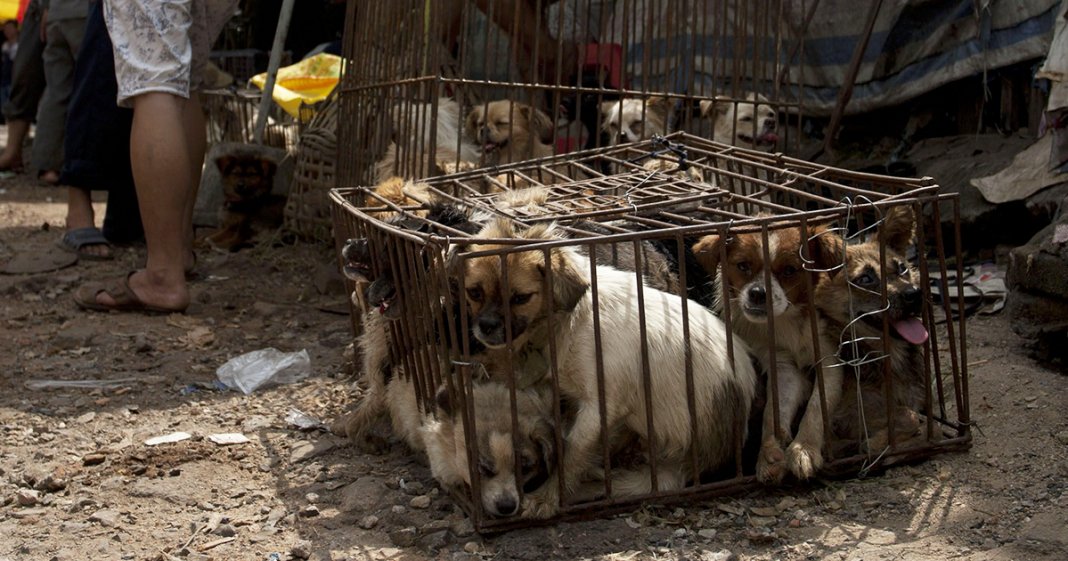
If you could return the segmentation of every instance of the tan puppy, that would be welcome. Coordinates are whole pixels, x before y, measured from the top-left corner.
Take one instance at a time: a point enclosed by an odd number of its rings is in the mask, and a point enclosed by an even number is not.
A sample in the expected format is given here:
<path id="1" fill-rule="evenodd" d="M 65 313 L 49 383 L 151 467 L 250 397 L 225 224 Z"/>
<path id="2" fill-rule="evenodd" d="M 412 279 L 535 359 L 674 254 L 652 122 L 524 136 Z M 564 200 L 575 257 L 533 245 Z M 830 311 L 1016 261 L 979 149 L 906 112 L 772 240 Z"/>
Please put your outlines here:
<path id="1" fill-rule="evenodd" d="M 713 128 L 713 141 L 729 144 L 744 148 L 760 150 L 774 150 L 779 140 L 776 130 L 778 122 L 776 112 L 771 106 L 766 104 L 767 100 L 764 96 L 751 92 L 745 98 L 746 102 L 733 102 L 724 96 L 717 96 L 713 99 L 699 101 L 701 116 L 712 120 Z"/>
<path id="2" fill-rule="evenodd" d="M 917 287 L 918 273 L 909 266 L 905 253 L 913 241 L 916 222 L 911 208 L 898 206 L 888 210 L 878 228 L 886 244 L 884 261 L 880 259 L 879 234 L 872 235 L 870 241 L 845 248 L 845 268 L 824 279 L 816 289 L 815 302 L 825 321 L 825 329 L 846 369 L 841 402 L 833 411 L 832 427 L 838 440 L 832 448 L 838 454 L 855 452 L 879 455 L 890 441 L 887 413 L 888 400 L 894 421 L 894 438 L 899 445 L 908 439 L 919 438 L 920 419 L 925 403 L 923 348 L 929 333 L 920 318 L 923 312 L 923 292 Z M 884 360 L 889 360 L 893 395 L 886 395 Z M 888 324 L 889 339 L 883 341 L 884 319 Z M 882 297 L 884 283 L 887 297 Z"/>
<path id="3" fill-rule="evenodd" d="M 513 417 L 510 411 L 511 396 L 509 388 L 500 382 L 475 383 L 471 395 L 478 463 L 480 497 L 484 512 L 496 517 L 514 516 L 519 513 L 523 495 L 535 492 L 547 482 L 551 470 L 555 464 L 555 444 L 551 400 L 547 392 L 530 389 L 516 391 L 516 421 L 519 435 L 513 435 Z M 471 489 L 471 470 L 468 463 L 467 433 L 461 408 L 452 404 L 447 391 L 443 387 L 438 393 L 438 408 L 435 418 L 426 423 L 422 431 L 431 470 L 435 478 L 446 487 Z M 520 462 L 517 481 L 515 459 L 517 451 Z M 519 450 L 514 449 L 518 440 Z"/>
<path id="4" fill-rule="evenodd" d="M 612 449 L 625 434 L 635 435 L 647 460 L 655 438 L 658 490 L 679 489 L 706 471 L 723 465 L 732 459 L 737 433 L 745 424 L 757 381 L 744 343 L 736 337 L 733 352 L 736 359 L 733 370 L 728 358 L 725 326 L 714 314 L 696 303 L 688 303 L 697 434 L 692 434 L 687 389 L 681 298 L 652 288 L 644 287 L 646 341 L 642 339 L 635 306 L 640 288 L 633 273 L 601 265 L 596 269 L 601 353 L 595 344 L 590 262 L 569 247 L 551 249 L 548 264 L 541 251 L 515 252 L 506 257 L 509 284 L 502 283 L 501 259 L 495 255 L 465 260 L 458 272 L 473 319 L 475 337 L 489 348 L 505 348 L 509 339 L 517 353 L 548 344 L 551 336 L 558 354 L 556 374 L 562 396 L 575 408 L 574 422 L 566 434 L 563 478 L 568 497 L 580 489 L 582 477 L 598 468 L 601 425 L 597 365 L 603 360 L 604 392 L 607 402 L 607 426 L 620 429 L 609 436 Z M 613 490 L 617 497 L 640 495 L 652 491 L 649 468 L 613 470 Z M 478 236 L 548 241 L 556 238 L 553 227 L 540 225 L 518 233 L 511 222 L 500 220 L 489 223 Z M 549 517 L 559 509 L 558 485 L 551 480 L 523 506 L 525 516 Z M 645 409 L 642 363 L 650 364 L 652 411 Z M 474 245 L 473 252 L 494 249 L 494 245 Z M 544 282 L 551 269 L 551 288 L 547 293 Z M 652 415 L 653 433 L 648 432 L 647 415 Z M 697 473 L 692 470 L 691 449 L 696 460 Z"/>
<path id="5" fill-rule="evenodd" d="M 461 124 L 461 112 L 459 104 L 450 98 L 442 97 L 437 99 L 437 115 L 436 130 L 431 130 L 432 105 L 427 103 L 402 103 L 394 106 L 391 113 L 394 140 L 389 143 L 385 155 L 375 164 L 375 181 L 380 183 L 392 176 L 399 175 L 410 178 L 422 178 L 469 164 L 477 163 L 479 159 L 479 148 L 462 135 Z M 434 154 L 420 154 L 417 162 L 412 152 L 428 150 L 432 141 L 436 145 Z M 409 165 L 404 167 L 398 160 L 399 153 Z"/>
<path id="6" fill-rule="evenodd" d="M 623 98 L 618 100 L 601 102 L 600 107 L 602 132 L 607 135 L 608 146 L 612 146 L 626 142 L 637 142 L 650 139 L 655 135 L 667 135 L 669 126 L 670 114 L 674 104 L 671 99 L 655 96 L 647 99 Z"/>
<path id="7" fill-rule="evenodd" d="M 769 401 L 764 410 L 761 447 L 757 464 L 757 479 L 764 483 L 781 482 L 787 468 L 799 479 L 811 478 L 815 468 L 802 453 L 809 448 L 806 441 L 819 437 L 823 426 L 819 392 L 813 392 L 811 369 L 824 356 L 834 349 L 818 349 L 812 333 L 813 291 L 825 273 L 839 265 L 842 259 L 839 239 L 824 227 L 810 228 L 803 239 L 799 228 L 770 229 L 768 233 L 768 261 L 765 260 L 762 234 L 758 232 L 738 234 L 725 239 L 718 235 L 709 235 L 700 239 L 693 247 L 696 258 L 715 280 L 715 309 L 722 315 L 724 307 L 724 285 L 727 292 L 732 330 L 748 343 L 767 373 L 774 357 L 777 385 L 772 387 L 770 374 L 766 383 Z M 797 446 L 790 446 L 793 439 L 791 424 L 802 407 L 804 412 Z M 772 391 L 778 396 L 778 433 L 774 408 L 771 401 Z M 824 375 L 840 381 L 840 376 L 827 367 Z M 774 333 L 770 332 L 769 315 L 774 326 Z M 770 279 L 766 282 L 765 271 L 770 271 Z M 726 260 L 720 261 L 725 250 Z"/>
<path id="8" fill-rule="evenodd" d="M 551 156 L 554 152 L 552 144 L 555 128 L 554 123 L 545 113 L 527 104 L 505 100 L 499 100 L 482 105 L 475 106 L 469 113 L 466 120 L 465 131 L 468 140 L 481 146 L 484 165 L 498 165 Z"/>

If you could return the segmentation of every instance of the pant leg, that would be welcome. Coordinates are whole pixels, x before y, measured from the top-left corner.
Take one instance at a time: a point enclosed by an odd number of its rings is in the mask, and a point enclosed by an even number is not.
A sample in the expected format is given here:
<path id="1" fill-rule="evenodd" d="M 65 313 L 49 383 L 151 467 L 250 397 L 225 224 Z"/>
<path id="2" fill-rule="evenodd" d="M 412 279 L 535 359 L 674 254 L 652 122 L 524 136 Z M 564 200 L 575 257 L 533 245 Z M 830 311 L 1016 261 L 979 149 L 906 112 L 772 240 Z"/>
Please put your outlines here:
<path id="1" fill-rule="evenodd" d="M 11 95 L 8 103 L 3 106 L 3 113 L 7 119 L 32 121 L 36 116 L 39 101 L 45 86 L 44 68 L 42 58 L 44 44 L 40 38 L 40 28 L 41 12 L 38 0 L 31 0 L 27 7 L 18 40 L 18 48 L 14 62 Z"/>
<path id="2" fill-rule="evenodd" d="M 64 145 L 64 163 L 60 183 L 91 190 L 107 189 L 108 197 L 102 232 L 108 240 L 114 243 L 126 243 L 142 239 L 143 232 L 131 168 L 129 143 L 133 111 L 116 105 L 117 89 L 112 44 L 105 25 L 101 2 L 90 2 L 84 35 L 75 66 L 73 91 L 69 102 Z"/>
<path id="3" fill-rule="evenodd" d="M 81 44 L 85 28 L 85 18 L 76 18 L 47 23 L 47 42 L 44 50 L 43 59 L 45 67 L 46 87 L 38 108 L 37 123 L 32 155 L 32 166 L 40 171 L 46 170 L 59 171 L 63 164 L 63 142 L 68 102 L 73 86 L 74 67 L 78 50 Z"/>

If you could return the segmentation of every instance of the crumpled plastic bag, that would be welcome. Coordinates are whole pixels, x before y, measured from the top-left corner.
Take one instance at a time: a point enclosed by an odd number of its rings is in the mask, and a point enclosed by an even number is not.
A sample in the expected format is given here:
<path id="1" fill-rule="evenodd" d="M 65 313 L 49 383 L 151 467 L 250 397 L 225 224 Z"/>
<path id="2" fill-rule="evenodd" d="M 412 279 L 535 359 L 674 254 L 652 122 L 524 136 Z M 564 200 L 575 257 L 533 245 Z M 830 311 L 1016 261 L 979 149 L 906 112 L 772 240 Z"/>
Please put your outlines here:
<path id="1" fill-rule="evenodd" d="M 233 358 L 218 368 L 216 373 L 219 380 L 229 387 L 238 389 L 247 395 L 259 388 L 269 384 L 283 384 L 292 383 L 308 377 L 311 373 L 310 357 L 305 349 L 298 352 L 285 353 L 274 348 L 266 348 L 247 353 Z"/>
<path id="2" fill-rule="evenodd" d="M 326 53 L 320 53 L 290 66 L 279 68 L 272 96 L 273 100 L 289 115 L 299 118 L 299 110 L 302 103 L 310 105 L 323 100 L 330 94 L 339 82 L 341 73 L 342 63 L 341 57 Z M 262 73 L 252 77 L 249 82 L 261 90 L 265 87 L 268 73 Z"/>

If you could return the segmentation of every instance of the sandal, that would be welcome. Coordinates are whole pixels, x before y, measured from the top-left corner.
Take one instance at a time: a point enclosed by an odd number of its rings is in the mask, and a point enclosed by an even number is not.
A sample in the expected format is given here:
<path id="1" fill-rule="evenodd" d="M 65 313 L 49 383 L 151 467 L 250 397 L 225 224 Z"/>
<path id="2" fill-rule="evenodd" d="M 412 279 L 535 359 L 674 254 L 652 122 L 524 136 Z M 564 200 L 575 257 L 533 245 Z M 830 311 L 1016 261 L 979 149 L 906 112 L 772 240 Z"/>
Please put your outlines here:
<path id="1" fill-rule="evenodd" d="M 80 258 L 87 260 L 105 261 L 114 259 L 113 249 L 110 243 L 98 228 L 94 227 L 85 227 L 68 230 L 57 243 L 59 247 L 69 252 L 74 253 Z M 85 246 L 102 245 L 107 246 L 108 252 L 104 255 L 96 254 L 84 251 Z"/>
<path id="2" fill-rule="evenodd" d="M 135 294 L 129 285 L 129 278 L 137 271 L 132 271 L 123 277 L 111 279 L 107 281 L 91 283 L 83 286 L 76 290 L 73 296 L 77 305 L 84 309 L 99 311 L 133 311 L 151 314 L 161 314 L 184 313 L 186 308 L 174 309 L 160 307 L 145 303 Z M 115 304 L 103 304 L 96 299 L 101 292 L 108 294 L 114 300 Z"/>

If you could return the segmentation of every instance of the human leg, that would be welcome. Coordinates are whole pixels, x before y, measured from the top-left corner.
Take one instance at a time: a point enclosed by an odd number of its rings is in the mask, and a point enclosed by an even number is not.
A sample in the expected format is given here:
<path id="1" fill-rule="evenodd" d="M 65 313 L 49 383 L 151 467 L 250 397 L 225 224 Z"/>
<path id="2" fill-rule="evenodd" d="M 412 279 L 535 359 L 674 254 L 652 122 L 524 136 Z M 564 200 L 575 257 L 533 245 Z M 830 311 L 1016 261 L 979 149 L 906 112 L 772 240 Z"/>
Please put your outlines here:
<path id="1" fill-rule="evenodd" d="M 63 143 L 68 104 L 73 87 L 76 56 L 84 34 L 85 18 L 77 18 L 50 22 L 47 26 L 47 40 L 43 55 L 45 68 L 46 86 L 38 108 L 36 133 L 32 152 L 32 162 L 44 181 L 57 184 L 63 161 Z"/>
<path id="2" fill-rule="evenodd" d="M 22 147 L 29 131 L 30 123 L 36 115 L 38 103 L 44 89 L 45 82 L 42 56 L 44 45 L 40 37 L 40 27 L 41 11 L 37 0 L 31 0 L 27 7 L 19 34 L 17 54 L 14 63 L 11 95 L 3 110 L 8 126 L 8 142 L 0 156 L 0 170 L 21 170 L 23 164 Z"/>

